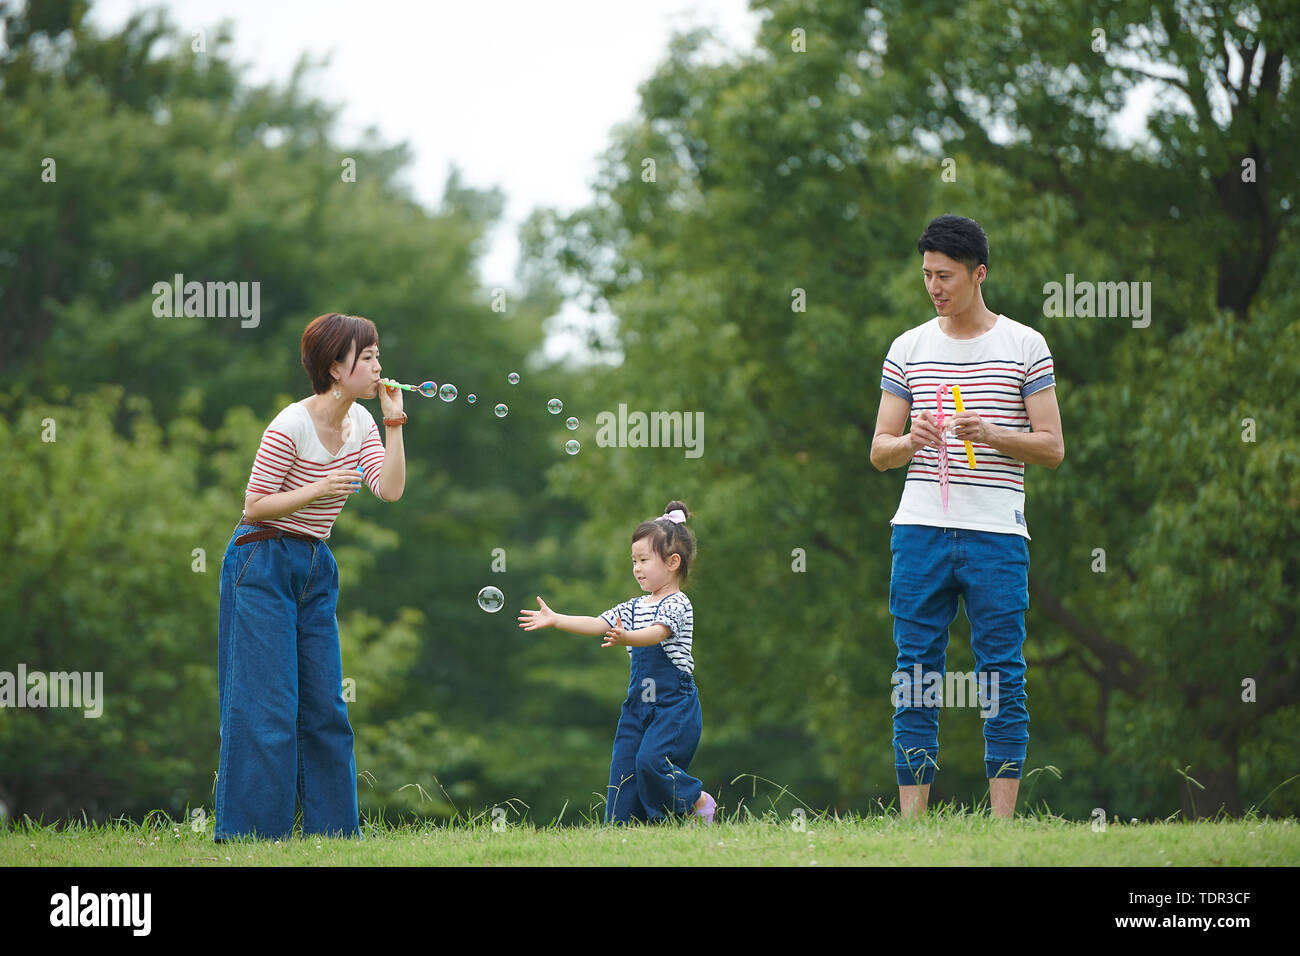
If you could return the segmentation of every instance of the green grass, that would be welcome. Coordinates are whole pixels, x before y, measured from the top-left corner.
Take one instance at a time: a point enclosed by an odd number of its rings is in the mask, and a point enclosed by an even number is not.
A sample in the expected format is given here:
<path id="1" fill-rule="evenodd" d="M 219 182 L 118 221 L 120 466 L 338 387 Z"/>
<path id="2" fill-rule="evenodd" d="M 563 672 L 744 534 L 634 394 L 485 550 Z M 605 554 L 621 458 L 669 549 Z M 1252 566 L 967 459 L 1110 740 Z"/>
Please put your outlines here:
<path id="1" fill-rule="evenodd" d="M 45 825 L 25 819 L 0 826 L 0 866 L 187 866 L 418 865 L 730 865 L 839 866 L 849 865 L 1226 866 L 1295 865 L 1300 862 L 1300 824 L 1257 816 L 1206 822 L 1109 823 L 1101 833 L 1088 821 L 1069 821 L 1042 810 L 1008 821 L 991 818 L 986 810 L 949 806 L 933 808 L 921 821 L 904 821 L 894 811 L 838 817 L 809 813 L 800 832 L 797 819 L 770 811 L 760 817 L 745 809 L 741 816 L 709 827 L 687 824 L 609 828 L 594 824 L 536 826 L 527 822 L 494 823 L 489 811 L 445 823 L 366 823 L 364 841 L 299 836 L 280 842 L 248 841 L 214 844 L 210 818 L 201 832 L 158 811 L 141 823 L 122 820 L 101 824 L 78 821 Z"/>

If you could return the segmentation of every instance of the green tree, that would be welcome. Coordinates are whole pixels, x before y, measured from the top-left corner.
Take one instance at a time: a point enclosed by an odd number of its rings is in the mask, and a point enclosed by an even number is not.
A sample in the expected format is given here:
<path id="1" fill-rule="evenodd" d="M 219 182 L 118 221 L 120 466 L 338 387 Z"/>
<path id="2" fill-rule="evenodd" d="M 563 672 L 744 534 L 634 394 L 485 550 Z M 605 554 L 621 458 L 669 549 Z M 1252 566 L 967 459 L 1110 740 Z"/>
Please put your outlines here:
<path id="1" fill-rule="evenodd" d="M 0 583 L 0 607 L 4 607 L 3 670 L 15 674 L 20 663 L 28 672 L 102 674 L 101 715 L 87 717 L 85 708 L 5 709 L 0 724 L 0 796 L 10 813 L 52 818 L 84 812 L 95 817 L 201 805 L 210 797 L 217 746 L 214 627 L 222 532 L 229 523 L 227 507 L 216 487 L 202 487 L 206 470 L 232 465 L 232 430 L 209 434 L 193 419 L 196 395 L 187 395 L 167 429 L 157 426 L 143 398 L 127 397 L 119 386 L 68 398 L 66 388 L 55 388 L 56 402 L 25 394 L 4 394 L 0 426 L 0 471 L 10 489 L 0 506 L 7 570 Z M 126 434 L 118 435 L 113 422 L 126 416 Z"/>
<path id="2" fill-rule="evenodd" d="M 501 217 L 503 195 L 467 187 L 453 169 L 437 209 L 420 207 L 403 183 L 407 147 L 384 145 L 374 130 L 348 145 L 334 131 L 335 110 L 303 92 L 314 65 L 306 59 L 286 86 L 244 84 L 228 28 L 214 33 L 198 53 L 161 12 L 140 13 L 114 34 L 101 34 L 84 23 L 85 4 L 0 7 L 7 43 L 0 50 L 0 204 L 7 224 L 0 242 L 0 370 L 8 397 L 8 422 L 33 470 L 52 457 L 22 429 L 60 394 L 95 395 L 104 384 L 129 398 L 104 404 L 108 431 L 90 464 L 113 469 L 133 425 L 133 403 L 147 402 L 162 431 L 185 427 L 155 458 L 171 456 L 176 492 L 130 494 L 89 482 L 75 491 L 93 514 L 116 514 L 121 536 L 170 526 L 186 495 L 202 496 L 206 510 L 181 522 L 174 533 L 218 563 L 236 519 L 261 430 L 284 405 L 309 393 L 298 350 L 303 327 L 316 314 L 337 309 L 367 315 L 379 325 L 384 372 L 402 381 L 455 383 L 461 395 L 453 404 L 407 395 L 407 492 L 397 505 L 358 499 L 339 520 L 330 542 L 342 569 L 340 609 L 347 674 L 357 681 L 354 714 L 367 808 L 416 806 L 409 782 L 436 793 L 435 774 L 459 800 L 491 800 L 535 742 L 513 737 L 530 662 L 516 656 L 513 615 L 484 615 L 474 596 L 487 583 L 502 585 L 512 603 L 536 591 L 541 567 L 530 554 L 557 555 L 553 534 L 577 512 L 573 503 L 543 498 L 545 465 L 564 461 L 565 428 L 544 409 L 547 398 L 563 394 L 572 374 L 539 365 L 534 358 L 559 297 L 538 280 L 501 290 L 485 289 L 474 271 L 487 235 Z M 39 471 L 9 501 L 22 534 L 10 539 L 28 587 L 9 590 L 0 613 L 25 614 L 23 602 L 42 604 L 30 626 L 47 635 L 51 655 L 83 656 L 58 610 L 63 592 L 99 589 L 91 615 L 100 654 L 139 658 L 138 620 L 155 617 L 187 644 L 185 700 L 160 704 L 141 698 L 123 706 L 157 709 L 167 745 L 135 739 L 135 726 L 117 725 L 121 747 L 149 747 L 116 771 L 116 750 L 77 723 L 64 741 L 28 734 L 31 723 L 13 723 L 9 744 L 25 747 L 23 762 L 5 764 L 12 812 L 117 812 L 175 804 L 174 781 L 194 800 L 196 774 L 210 782 L 217 755 L 214 689 L 216 578 L 155 572 L 163 542 L 147 541 L 132 562 L 73 564 L 74 582 L 52 573 L 77 554 L 82 538 L 43 531 L 72 485 L 38 495 Z M 184 280 L 260 283 L 260 321 L 155 315 L 155 285 Z M 89 782 L 77 791 L 46 773 L 23 777 L 25 768 L 68 765 L 74 751 Z M 36 660 L 25 630 L 0 636 L 0 661 Z M 459 757 L 498 726 L 504 728 L 486 756 Z M 492 573 L 493 548 L 507 549 L 508 573 Z M 133 683 L 118 681 L 115 699 L 134 696 Z M 490 409 L 504 399 L 512 412 L 499 420 Z M 514 368 L 524 373 L 517 387 L 504 378 Z"/>
<path id="3" fill-rule="evenodd" d="M 556 484 L 605 515 L 630 498 L 649 510 L 665 489 L 701 505 L 704 547 L 696 601 L 711 758 L 746 756 L 745 739 L 769 754 L 768 774 L 842 806 L 890 792 L 888 526 L 903 479 L 869 468 L 881 360 L 892 338 L 930 315 L 916 268 L 915 237 L 931 216 L 955 210 L 981 221 L 993 244 L 986 297 L 993 308 L 1042 330 L 1053 349 L 1068 452 L 1058 472 L 1031 469 L 1026 479 L 1034 538 L 1030 623 L 1031 764 L 1061 764 L 1072 775 L 1051 802 L 1081 815 L 1100 802 L 1127 815 L 1167 814 L 1183 767 L 1193 766 L 1195 812 L 1240 811 L 1243 776 L 1257 800 L 1295 770 L 1277 749 L 1296 719 L 1295 580 L 1293 491 L 1284 466 L 1297 448 L 1284 428 L 1251 446 L 1237 435 L 1250 409 L 1280 424 L 1297 378 L 1272 345 L 1292 334 L 1282 282 L 1294 258 L 1295 131 L 1294 10 L 1282 5 L 951 3 L 915 4 L 767 2 L 756 52 L 721 64 L 705 57 L 702 35 L 683 35 L 643 90 L 640 116 L 616 133 L 593 206 L 568 216 L 539 211 L 527 229 L 535 270 L 582 280 L 588 300 L 613 312 L 625 360 L 605 385 L 631 407 L 703 409 L 713 437 L 703 458 L 688 463 L 663 452 L 611 452 L 588 482 Z M 1046 317 L 1043 286 L 1070 273 L 1084 279 L 1152 282 L 1154 322 L 1138 330 L 1125 320 Z M 1144 143 L 1125 147 L 1108 130 L 1125 96 L 1148 73 L 1191 101 L 1158 100 Z M 977 722 L 944 715 L 945 786 L 977 791 L 983 777 Z M 1270 674 L 1270 705 L 1242 703 L 1240 680 L 1256 672 Z M 1089 569 L 1098 546 L 1110 555 L 1106 575 Z M 1240 160 L 1249 155 L 1260 173 L 1247 189 Z M 958 641 L 949 666 L 961 669 L 970 651 Z M 793 569 L 793 548 L 806 550 L 807 572 Z M 1233 75 L 1233 52 L 1255 68 Z M 1247 527 L 1253 543 L 1224 550 Z M 1093 50 L 1098 28 L 1110 47 Z"/>

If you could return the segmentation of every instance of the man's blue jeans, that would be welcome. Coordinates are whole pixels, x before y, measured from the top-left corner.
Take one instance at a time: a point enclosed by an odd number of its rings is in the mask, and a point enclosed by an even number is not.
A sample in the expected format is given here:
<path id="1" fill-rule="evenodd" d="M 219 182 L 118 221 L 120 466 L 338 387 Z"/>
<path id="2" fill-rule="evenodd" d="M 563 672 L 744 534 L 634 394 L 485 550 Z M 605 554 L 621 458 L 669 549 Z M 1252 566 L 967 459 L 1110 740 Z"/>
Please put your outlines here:
<path id="1" fill-rule="evenodd" d="M 281 537 L 235 545 L 235 538 L 258 528 L 237 526 L 221 563 L 218 665 L 221 746 L 215 802 L 215 840 L 252 835 L 270 840 L 292 835 L 296 796 L 302 807 L 302 832 L 360 837 L 353 737 L 342 689 L 341 655 L 336 614 L 339 570 L 326 543 Z"/>
<path id="2" fill-rule="evenodd" d="M 964 599 L 981 698 L 978 704 L 984 725 L 986 777 L 1021 778 L 1028 738 L 1023 645 L 1026 637 L 1024 618 L 1028 605 L 1028 542 L 1022 535 L 919 525 L 895 525 L 891 534 L 890 611 L 894 618 L 894 637 L 897 650 L 894 693 L 894 760 L 898 785 L 930 784 L 937 768 L 939 709 L 916 683 L 918 673 L 925 685 L 944 678 L 950 625 L 956 616 L 959 594 Z"/>

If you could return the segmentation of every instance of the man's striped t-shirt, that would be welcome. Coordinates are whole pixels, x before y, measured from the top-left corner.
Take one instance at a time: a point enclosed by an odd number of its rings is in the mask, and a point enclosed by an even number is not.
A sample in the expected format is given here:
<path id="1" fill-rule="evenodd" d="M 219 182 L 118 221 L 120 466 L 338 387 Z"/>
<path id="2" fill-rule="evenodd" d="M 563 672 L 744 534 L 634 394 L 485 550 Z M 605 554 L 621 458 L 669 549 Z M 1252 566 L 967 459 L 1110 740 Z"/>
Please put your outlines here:
<path id="1" fill-rule="evenodd" d="M 681 591 L 667 595 L 657 602 L 652 602 L 647 595 L 627 600 L 600 615 L 612 628 L 620 624 L 626 630 L 640 630 L 655 624 L 664 624 L 672 633 L 660 643 L 670 662 L 680 670 L 693 675 L 694 663 L 691 653 L 693 624 L 693 609 L 689 598 Z M 632 654 L 632 647 L 627 647 L 628 653 Z"/>
<path id="2" fill-rule="evenodd" d="M 301 402 L 293 403 L 282 410 L 266 429 L 254 461 L 246 491 L 250 494 L 264 495 L 293 490 L 323 479 L 332 471 L 342 469 L 355 471 L 359 464 L 365 471 L 357 476 L 379 497 L 379 484 L 384 458 L 384 448 L 373 416 L 365 407 L 354 401 L 345 420 L 345 441 L 336 454 L 331 454 L 321 442 L 310 413 Z M 325 539 L 329 537 L 333 523 L 351 494 L 321 497 L 286 517 L 264 520 L 264 524 Z"/>
<path id="3" fill-rule="evenodd" d="M 1024 398 L 1055 384 L 1052 357 L 1042 333 L 1000 314 L 991 330 L 970 339 L 954 339 L 943 333 L 937 317 L 896 337 L 884 361 L 881 388 L 909 401 L 913 421 L 926 410 L 937 417 L 937 389 L 940 384 L 959 385 L 965 410 L 975 412 L 991 425 L 1031 432 Z M 949 510 L 945 513 L 940 499 L 938 450 L 928 445 L 912 456 L 900 503 L 890 525 L 923 525 L 1019 534 L 1030 539 L 1025 514 L 1024 463 L 981 443 L 972 443 L 977 468 L 970 470 L 962 441 L 946 433 L 949 465 Z M 950 388 L 944 398 L 944 418 L 957 414 Z"/>

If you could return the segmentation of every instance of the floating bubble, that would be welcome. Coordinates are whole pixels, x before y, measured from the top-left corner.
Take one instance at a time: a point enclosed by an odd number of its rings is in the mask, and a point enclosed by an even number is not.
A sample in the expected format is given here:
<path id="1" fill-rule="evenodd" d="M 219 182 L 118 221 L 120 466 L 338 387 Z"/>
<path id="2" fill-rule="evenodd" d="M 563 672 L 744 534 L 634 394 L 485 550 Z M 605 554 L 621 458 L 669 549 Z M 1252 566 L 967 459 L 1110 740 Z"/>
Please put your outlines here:
<path id="1" fill-rule="evenodd" d="M 431 381 L 427 381 L 418 386 L 418 391 L 425 397 L 433 398 L 438 391 L 438 386 L 436 382 Z"/>
<path id="2" fill-rule="evenodd" d="M 563 409 L 563 403 L 557 398 L 553 398 L 547 402 L 547 408 L 551 414 L 559 414 Z"/>
<path id="3" fill-rule="evenodd" d="M 508 412 L 508 407 L 503 403 L 496 405 L 494 411 L 497 417 L 505 417 Z"/>
<path id="4" fill-rule="evenodd" d="M 565 447 L 566 452 L 570 455 L 576 455 L 580 450 L 580 443 L 576 440 L 572 439 L 566 442 Z"/>
<path id="5" fill-rule="evenodd" d="M 451 382 L 443 385 L 439 391 L 440 398 L 445 402 L 451 402 L 455 400 L 458 394 L 456 387 Z"/>
<path id="6" fill-rule="evenodd" d="M 565 422 L 566 426 L 569 430 L 576 430 L 579 426 L 579 420 L 575 417 L 570 416 Z"/>
<path id="7" fill-rule="evenodd" d="M 498 612 L 504 605 L 504 598 L 502 593 L 496 586 L 488 586 L 483 588 L 478 592 L 477 601 L 481 609 L 490 613 Z"/>
<path id="8" fill-rule="evenodd" d="M 513 385 L 518 383 L 520 380 L 520 375 L 516 372 L 512 372 L 507 375 L 509 383 Z"/>
<path id="9" fill-rule="evenodd" d="M 467 402 L 471 404 L 475 404 L 477 399 L 475 393 L 471 393 L 467 395 Z"/>

